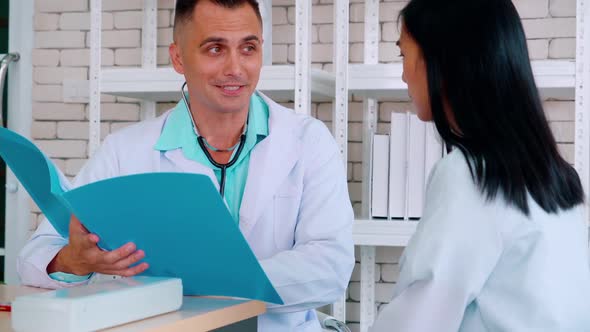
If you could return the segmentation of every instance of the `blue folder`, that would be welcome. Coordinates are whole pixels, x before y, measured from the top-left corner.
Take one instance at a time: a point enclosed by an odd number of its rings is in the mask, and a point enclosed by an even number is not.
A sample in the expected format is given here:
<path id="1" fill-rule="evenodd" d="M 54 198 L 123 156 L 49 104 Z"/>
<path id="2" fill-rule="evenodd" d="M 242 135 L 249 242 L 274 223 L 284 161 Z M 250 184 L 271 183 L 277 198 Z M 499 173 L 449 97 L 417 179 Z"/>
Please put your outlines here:
<path id="1" fill-rule="evenodd" d="M 132 241 L 147 254 L 144 260 L 150 267 L 141 275 L 182 278 L 184 295 L 201 295 L 228 296 L 255 299 L 278 304 L 283 302 L 261 267 L 210 179 L 206 175 L 183 173 L 149 173 L 117 177 L 88 184 L 71 190 L 66 178 L 42 152 L 29 140 L 5 128 L 0 128 L 0 155 L 4 160 L 60 235 L 67 238 L 70 215 L 76 215 L 89 231 L 98 235 L 100 239 L 99 246 L 106 250 L 112 250 Z"/>

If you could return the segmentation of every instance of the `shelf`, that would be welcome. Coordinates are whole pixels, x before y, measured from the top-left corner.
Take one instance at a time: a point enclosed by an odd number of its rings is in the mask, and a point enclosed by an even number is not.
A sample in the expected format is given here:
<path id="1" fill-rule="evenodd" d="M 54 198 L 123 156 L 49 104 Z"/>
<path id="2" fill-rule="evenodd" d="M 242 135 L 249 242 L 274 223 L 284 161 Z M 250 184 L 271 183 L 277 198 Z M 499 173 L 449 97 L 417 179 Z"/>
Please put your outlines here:
<path id="1" fill-rule="evenodd" d="M 356 95 L 375 98 L 380 100 L 401 101 L 409 101 L 407 90 L 407 86 L 402 80 L 402 63 L 396 63 L 394 64 L 378 64 L 374 65 L 352 64 L 349 67 L 349 91 Z M 531 62 L 537 84 L 543 99 L 573 100 L 575 95 L 575 62 L 567 60 L 536 60 Z"/>
<path id="2" fill-rule="evenodd" d="M 418 221 L 387 220 L 373 219 L 356 219 L 353 225 L 353 238 L 355 245 L 378 246 L 398 246 L 405 247 L 411 237 L 415 232 Z"/>
<path id="3" fill-rule="evenodd" d="M 564 60 L 541 60 L 532 62 L 533 71 L 537 85 L 540 90 L 543 99 L 551 99 L 574 100 L 575 96 L 576 69 L 574 60 L 570 61 Z"/>
<path id="4" fill-rule="evenodd" d="M 353 64 L 349 65 L 349 92 L 359 96 L 370 97 L 382 100 L 409 101 L 407 90 L 407 86 L 402 80 L 402 63 L 395 63 L 393 64 L 377 64 L 373 65 L 357 64 Z"/>
<path id="5" fill-rule="evenodd" d="M 183 76 L 178 74 L 170 67 L 153 69 L 130 68 L 102 69 L 101 92 L 106 94 L 131 98 L 154 101 L 175 101 L 180 99 L 180 88 L 184 80 Z M 288 65 L 275 65 L 271 66 L 264 66 L 261 71 L 258 89 L 276 101 L 288 101 L 294 99 L 295 81 L 295 67 Z M 327 101 L 332 99 L 334 94 L 334 76 L 327 72 L 313 68 L 311 81 L 312 97 L 313 101 Z"/>
<path id="6" fill-rule="evenodd" d="M 102 70 L 101 87 L 102 93 L 144 100 L 157 101 L 177 101 L 180 97 L 180 87 L 183 82 L 183 77 L 175 72 L 171 67 L 153 69 L 133 68 L 114 68 Z M 385 101 L 408 101 L 407 86 L 401 79 L 402 63 L 373 65 L 355 64 L 349 65 L 349 92 L 359 96 L 370 97 Z M 543 99 L 573 100 L 575 95 L 575 62 L 566 60 L 541 60 L 532 62 L 534 74 Z M 293 65 L 274 65 L 262 67 L 258 89 L 277 101 L 284 102 L 294 100 L 295 78 L 295 70 Z M 312 100 L 316 102 L 331 101 L 334 96 L 334 74 L 317 69 L 312 69 Z M 67 101 L 74 97 L 86 97 L 87 86 L 78 81 L 63 95 Z"/>

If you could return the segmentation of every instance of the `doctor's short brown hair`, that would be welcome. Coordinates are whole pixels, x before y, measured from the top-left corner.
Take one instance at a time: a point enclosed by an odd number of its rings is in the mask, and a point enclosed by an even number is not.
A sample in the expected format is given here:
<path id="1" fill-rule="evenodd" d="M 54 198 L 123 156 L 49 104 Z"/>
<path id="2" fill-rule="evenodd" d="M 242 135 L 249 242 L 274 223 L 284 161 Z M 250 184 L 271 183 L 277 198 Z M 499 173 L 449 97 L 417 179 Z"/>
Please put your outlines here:
<path id="1" fill-rule="evenodd" d="M 238 8 L 244 5 L 249 5 L 253 9 L 261 24 L 262 24 L 262 18 L 260 12 L 259 5 L 257 0 L 177 0 L 175 6 L 174 29 L 174 33 L 176 36 L 176 31 L 179 26 L 183 24 L 192 19 L 194 9 L 197 4 L 202 1 L 208 1 L 216 5 L 226 8 L 231 9 Z"/>

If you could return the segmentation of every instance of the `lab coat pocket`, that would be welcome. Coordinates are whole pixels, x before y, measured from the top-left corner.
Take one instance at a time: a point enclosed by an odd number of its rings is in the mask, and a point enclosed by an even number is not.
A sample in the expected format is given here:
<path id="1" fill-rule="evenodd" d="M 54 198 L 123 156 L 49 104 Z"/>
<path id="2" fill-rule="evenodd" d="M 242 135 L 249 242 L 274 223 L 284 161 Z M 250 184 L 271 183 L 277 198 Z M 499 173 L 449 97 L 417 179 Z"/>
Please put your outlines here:
<path id="1" fill-rule="evenodd" d="M 293 248 L 295 237 L 295 230 L 297 222 L 298 212 L 298 199 L 296 195 L 288 196 L 290 195 L 276 195 L 274 198 L 274 218 L 273 222 L 274 232 L 274 238 L 276 247 L 280 250 L 288 250 Z"/>

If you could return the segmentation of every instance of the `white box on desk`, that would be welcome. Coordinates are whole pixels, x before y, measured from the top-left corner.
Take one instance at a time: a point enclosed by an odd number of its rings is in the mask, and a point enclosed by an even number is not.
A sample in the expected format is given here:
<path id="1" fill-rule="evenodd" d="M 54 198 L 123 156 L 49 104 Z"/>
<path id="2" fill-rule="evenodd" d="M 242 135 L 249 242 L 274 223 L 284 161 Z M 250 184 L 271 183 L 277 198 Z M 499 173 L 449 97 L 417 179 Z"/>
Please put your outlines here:
<path id="1" fill-rule="evenodd" d="M 120 279 L 17 297 L 12 304 L 12 328 L 18 332 L 41 331 L 48 332 L 93 331 L 118 325 L 177 310 L 181 307 L 183 293 L 181 280 L 177 278 L 141 277 Z"/>

